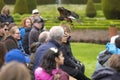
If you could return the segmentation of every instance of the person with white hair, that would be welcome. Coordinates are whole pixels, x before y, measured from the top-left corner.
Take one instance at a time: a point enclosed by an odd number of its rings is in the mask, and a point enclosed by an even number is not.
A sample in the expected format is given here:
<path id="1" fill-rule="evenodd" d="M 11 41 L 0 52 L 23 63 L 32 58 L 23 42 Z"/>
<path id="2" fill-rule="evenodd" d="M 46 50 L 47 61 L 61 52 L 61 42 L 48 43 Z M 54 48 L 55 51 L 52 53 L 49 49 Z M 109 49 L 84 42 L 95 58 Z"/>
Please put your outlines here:
<path id="1" fill-rule="evenodd" d="M 49 31 L 44 31 L 39 35 L 38 40 L 38 42 L 41 44 L 48 42 L 50 40 Z"/>
<path id="2" fill-rule="evenodd" d="M 45 43 L 38 47 L 35 53 L 35 58 L 33 70 L 37 68 L 39 66 L 40 66 L 42 59 L 45 54 L 49 49 L 49 48 L 54 47 L 58 49 L 61 47 L 62 39 L 64 35 L 64 31 L 62 27 L 58 26 L 54 26 L 49 30 L 49 34 L 51 39 L 46 43 Z"/>

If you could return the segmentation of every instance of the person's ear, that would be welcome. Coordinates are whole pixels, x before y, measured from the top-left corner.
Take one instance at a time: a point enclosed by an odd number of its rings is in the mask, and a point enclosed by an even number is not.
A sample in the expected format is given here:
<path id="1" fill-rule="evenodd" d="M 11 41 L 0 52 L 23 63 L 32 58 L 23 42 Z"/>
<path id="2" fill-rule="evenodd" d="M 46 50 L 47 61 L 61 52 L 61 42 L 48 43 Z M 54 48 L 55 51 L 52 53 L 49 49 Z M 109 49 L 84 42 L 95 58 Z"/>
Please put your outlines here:
<path id="1" fill-rule="evenodd" d="M 59 58 L 55 57 L 55 61 L 57 64 L 58 60 L 58 59 Z"/>

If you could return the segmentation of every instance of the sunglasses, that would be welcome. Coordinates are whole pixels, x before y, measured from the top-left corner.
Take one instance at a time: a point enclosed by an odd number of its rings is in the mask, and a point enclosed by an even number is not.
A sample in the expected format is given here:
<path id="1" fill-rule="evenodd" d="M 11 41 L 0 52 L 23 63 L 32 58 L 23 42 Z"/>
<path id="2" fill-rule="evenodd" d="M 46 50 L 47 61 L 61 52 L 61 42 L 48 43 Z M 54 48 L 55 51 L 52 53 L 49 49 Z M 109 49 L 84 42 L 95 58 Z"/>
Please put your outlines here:
<path id="1" fill-rule="evenodd" d="M 35 13 L 33 14 L 40 14 L 37 12 Z"/>

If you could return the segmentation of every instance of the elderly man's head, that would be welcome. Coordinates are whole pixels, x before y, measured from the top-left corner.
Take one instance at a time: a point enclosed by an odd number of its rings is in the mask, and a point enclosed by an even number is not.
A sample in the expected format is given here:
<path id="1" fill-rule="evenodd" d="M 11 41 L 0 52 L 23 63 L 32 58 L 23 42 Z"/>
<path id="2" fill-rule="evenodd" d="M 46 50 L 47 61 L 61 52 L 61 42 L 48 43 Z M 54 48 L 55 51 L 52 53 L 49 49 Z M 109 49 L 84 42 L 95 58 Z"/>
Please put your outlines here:
<path id="1" fill-rule="evenodd" d="M 42 44 L 48 42 L 50 40 L 49 31 L 45 31 L 43 32 L 39 35 L 38 41 L 41 43 L 39 44 Z"/>
<path id="2" fill-rule="evenodd" d="M 59 42 L 61 42 L 64 35 L 64 31 L 62 27 L 58 26 L 53 26 L 50 30 L 50 38 Z"/>

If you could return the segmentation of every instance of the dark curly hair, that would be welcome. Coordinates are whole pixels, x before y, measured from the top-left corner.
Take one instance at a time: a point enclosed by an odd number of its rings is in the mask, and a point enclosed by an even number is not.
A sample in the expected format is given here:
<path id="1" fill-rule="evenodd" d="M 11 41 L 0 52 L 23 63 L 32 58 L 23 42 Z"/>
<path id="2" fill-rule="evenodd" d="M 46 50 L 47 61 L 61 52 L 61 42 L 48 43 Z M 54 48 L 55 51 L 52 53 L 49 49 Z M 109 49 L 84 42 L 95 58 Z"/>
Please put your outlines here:
<path id="1" fill-rule="evenodd" d="M 56 68 L 56 64 L 55 59 L 57 56 L 58 58 L 61 53 L 61 49 L 57 49 L 59 50 L 56 52 L 50 49 L 49 49 L 45 55 L 44 56 L 42 60 L 42 62 L 41 67 L 45 69 L 47 73 L 48 72 L 50 74 L 52 74 L 52 70 Z"/>

